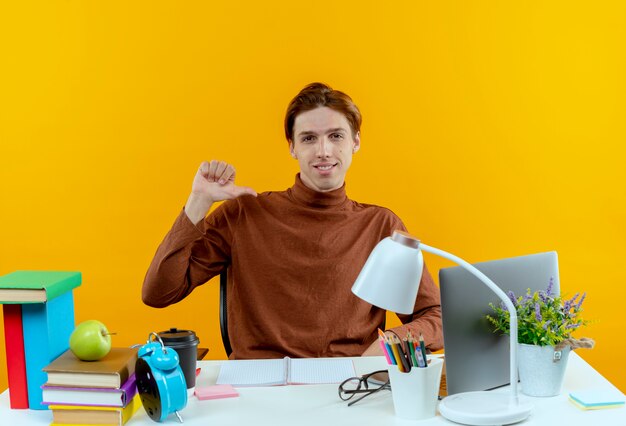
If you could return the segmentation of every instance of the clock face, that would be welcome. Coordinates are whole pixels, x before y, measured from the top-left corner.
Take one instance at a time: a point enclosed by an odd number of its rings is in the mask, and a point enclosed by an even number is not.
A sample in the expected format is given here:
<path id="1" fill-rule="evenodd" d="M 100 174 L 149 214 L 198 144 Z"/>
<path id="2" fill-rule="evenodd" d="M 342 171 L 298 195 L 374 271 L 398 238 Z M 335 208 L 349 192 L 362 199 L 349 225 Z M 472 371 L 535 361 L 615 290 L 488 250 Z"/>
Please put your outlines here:
<path id="1" fill-rule="evenodd" d="M 153 375 L 153 373 L 148 363 L 142 358 L 137 358 L 135 370 L 137 387 L 144 409 L 150 418 L 155 421 L 160 421 L 161 419 L 162 408 L 161 399 L 159 392 L 157 383 Z"/>

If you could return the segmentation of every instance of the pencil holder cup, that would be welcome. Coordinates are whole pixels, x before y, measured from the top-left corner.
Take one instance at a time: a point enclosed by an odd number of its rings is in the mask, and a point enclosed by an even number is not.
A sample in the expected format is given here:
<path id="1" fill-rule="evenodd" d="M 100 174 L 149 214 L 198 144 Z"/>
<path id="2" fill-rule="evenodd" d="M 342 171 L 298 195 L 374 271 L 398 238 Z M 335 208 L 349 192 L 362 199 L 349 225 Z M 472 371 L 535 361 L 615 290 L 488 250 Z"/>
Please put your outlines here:
<path id="1" fill-rule="evenodd" d="M 413 367 L 410 372 L 406 373 L 399 371 L 397 367 L 392 365 L 389 366 L 389 375 L 395 412 L 397 417 L 410 420 L 422 420 L 436 416 L 436 410 L 442 370 L 443 364 L 443 359 L 439 358 L 431 358 L 430 362 L 426 368 Z"/>

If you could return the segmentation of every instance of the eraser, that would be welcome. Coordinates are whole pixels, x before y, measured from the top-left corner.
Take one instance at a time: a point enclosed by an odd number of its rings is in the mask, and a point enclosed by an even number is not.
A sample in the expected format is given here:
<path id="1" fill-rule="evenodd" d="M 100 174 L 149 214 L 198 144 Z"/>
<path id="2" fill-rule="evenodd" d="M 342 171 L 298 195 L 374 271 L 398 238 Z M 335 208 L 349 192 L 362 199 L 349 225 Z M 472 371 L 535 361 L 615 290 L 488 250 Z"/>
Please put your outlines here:
<path id="1" fill-rule="evenodd" d="M 232 385 L 226 384 L 221 385 L 217 385 L 202 387 L 196 387 L 195 392 L 196 397 L 200 400 L 218 399 L 223 398 L 235 397 L 239 396 L 239 394 Z"/>

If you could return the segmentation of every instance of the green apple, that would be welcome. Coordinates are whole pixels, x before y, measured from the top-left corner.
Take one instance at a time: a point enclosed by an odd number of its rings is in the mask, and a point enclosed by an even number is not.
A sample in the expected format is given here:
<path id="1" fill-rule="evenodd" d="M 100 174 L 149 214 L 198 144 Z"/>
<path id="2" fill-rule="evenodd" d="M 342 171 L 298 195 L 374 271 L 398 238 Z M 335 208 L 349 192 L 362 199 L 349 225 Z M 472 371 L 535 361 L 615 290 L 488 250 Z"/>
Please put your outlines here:
<path id="1" fill-rule="evenodd" d="M 111 348 L 111 337 L 106 327 L 102 322 L 95 320 L 88 320 L 81 323 L 75 328 L 70 337 L 69 345 L 72 352 L 80 359 L 84 361 L 95 361 L 102 358 L 108 354 Z"/>

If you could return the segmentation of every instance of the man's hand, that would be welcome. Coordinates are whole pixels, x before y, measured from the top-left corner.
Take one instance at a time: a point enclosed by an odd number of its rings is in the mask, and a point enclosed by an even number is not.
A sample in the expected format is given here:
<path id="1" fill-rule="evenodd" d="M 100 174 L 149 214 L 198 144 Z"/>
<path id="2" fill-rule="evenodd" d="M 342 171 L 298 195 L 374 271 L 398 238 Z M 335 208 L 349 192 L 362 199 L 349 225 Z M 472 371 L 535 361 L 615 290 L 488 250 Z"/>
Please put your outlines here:
<path id="1" fill-rule="evenodd" d="M 362 353 L 361 357 L 362 356 L 383 356 L 384 354 L 380 346 L 380 344 L 378 338 Z"/>
<path id="2" fill-rule="evenodd" d="M 233 166 L 223 161 L 212 160 L 211 162 L 203 162 L 200 166 L 194 178 L 192 186 L 192 190 L 185 207 L 185 212 L 191 221 L 196 224 L 205 217 L 214 202 L 236 198 L 242 195 L 252 195 L 256 196 L 257 194 L 252 188 L 236 186 L 234 182 L 235 180 L 235 170 Z"/>

